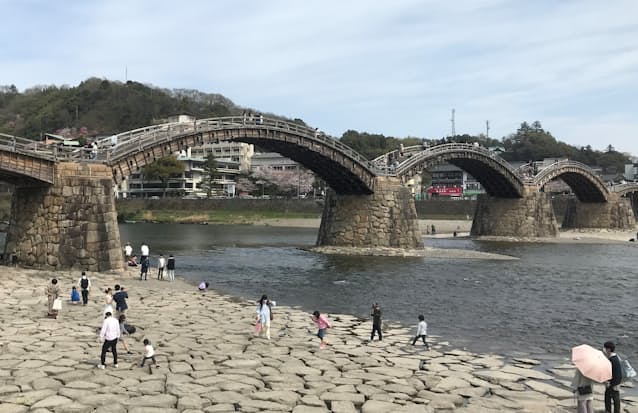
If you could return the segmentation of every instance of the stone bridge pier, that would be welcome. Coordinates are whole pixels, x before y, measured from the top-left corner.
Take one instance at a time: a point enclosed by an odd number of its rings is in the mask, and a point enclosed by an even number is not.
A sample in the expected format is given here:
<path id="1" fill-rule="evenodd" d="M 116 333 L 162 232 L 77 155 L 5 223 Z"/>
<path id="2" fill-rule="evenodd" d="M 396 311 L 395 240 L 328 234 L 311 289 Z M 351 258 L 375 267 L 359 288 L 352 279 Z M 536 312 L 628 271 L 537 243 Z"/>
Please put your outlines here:
<path id="1" fill-rule="evenodd" d="M 536 186 L 523 186 L 523 196 L 519 198 L 505 198 L 493 197 L 486 194 L 479 196 L 471 230 L 471 236 L 497 236 L 520 237 L 558 237 L 558 226 L 549 197 L 546 193 L 539 192 Z"/>
<path id="2" fill-rule="evenodd" d="M 5 253 L 6 260 L 11 261 L 15 257 L 19 266 L 46 269 L 72 269 L 96 271 L 119 270 L 123 268 L 123 261 L 114 198 L 112 171 L 108 166 L 99 164 L 75 163 L 56 163 L 54 185 L 39 186 L 16 187 L 12 200 L 10 223 L 6 238 Z"/>
<path id="3" fill-rule="evenodd" d="M 402 186 L 399 178 L 393 177 L 376 177 L 374 184 L 374 193 L 370 195 L 339 195 L 332 191 L 327 194 L 318 235 L 317 246 L 377 247 L 412 248 L 419 248 L 423 246 L 414 201 L 409 189 Z"/>
<path id="4" fill-rule="evenodd" d="M 574 198 L 569 200 L 566 210 L 562 226 L 564 228 L 595 228 L 625 230 L 633 230 L 636 225 L 636 220 L 634 210 L 632 207 L 631 199 L 622 197 L 614 193 L 610 193 L 607 202 L 591 202 L 585 203 Z"/>

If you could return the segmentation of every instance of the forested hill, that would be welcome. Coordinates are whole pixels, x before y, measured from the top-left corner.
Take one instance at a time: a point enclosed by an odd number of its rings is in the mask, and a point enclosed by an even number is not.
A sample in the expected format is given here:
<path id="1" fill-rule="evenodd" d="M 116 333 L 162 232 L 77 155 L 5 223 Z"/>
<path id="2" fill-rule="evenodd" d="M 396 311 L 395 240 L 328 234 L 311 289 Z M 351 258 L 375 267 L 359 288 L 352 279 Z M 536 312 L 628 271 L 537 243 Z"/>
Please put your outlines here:
<path id="1" fill-rule="evenodd" d="M 624 172 L 624 165 L 631 162 L 629 157 L 622 153 L 618 152 L 609 144 L 604 150 L 594 150 L 591 146 L 577 147 L 558 141 L 550 132 L 543 129 L 540 122 L 536 121 L 531 124 L 523 122 L 518 130 L 500 140 L 489 138 L 483 136 L 459 135 L 450 137 L 429 139 L 411 138 L 399 139 L 378 134 L 371 134 L 349 130 L 343 134 L 341 141 L 368 158 L 372 159 L 390 151 L 398 149 L 401 143 L 405 146 L 420 145 L 425 141 L 428 145 L 457 142 L 462 143 L 471 143 L 478 142 L 484 147 L 500 147 L 505 151 L 500 155 L 508 161 L 538 161 L 547 158 L 567 158 L 571 160 L 582 162 L 588 165 L 602 167 L 604 172 L 611 174 Z"/>
<path id="2" fill-rule="evenodd" d="M 174 90 L 161 89 L 130 81 L 126 83 L 91 78 L 74 87 L 38 86 L 19 93 L 14 86 L 0 86 L 0 132 L 31 138 L 39 138 L 42 132 L 54 132 L 64 130 L 65 134 L 81 138 L 96 135 L 107 135 L 150 125 L 169 116 L 180 114 L 189 114 L 200 118 L 231 115 L 241 113 L 241 109 L 235 106 L 232 101 L 219 94 L 207 94 L 197 91 L 180 89 Z"/>
<path id="3" fill-rule="evenodd" d="M 218 94 L 208 94 L 193 90 L 176 89 L 172 90 L 158 88 L 131 81 L 125 83 L 95 78 L 91 78 L 74 87 L 40 86 L 20 92 L 13 86 L 0 86 L 0 132 L 38 140 L 42 132 L 59 133 L 81 139 L 99 135 L 108 135 L 150 125 L 164 120 L 170 115 L 187 114 L 202 118 L 221 116 L 238 115 L 245 109 L 234 104 L 230 99 Z M 541 160 L 550 157 L 564 157 L 591 165 L 603 167 L 606 173 L 622 173 L 629 158 L 608 145 L 604 150 L 595 150 L 589 146 L 577 147 L 559 141 L 548 131 L 544 130 L 539 122 L 528 123 L 523 122 L 518 130 L 499 140 L 480 136 L 460 135 L 451 137 L 425 139 L 430 145 L 451 142 L 477 142 L 486 147 L 501 146 L 505 151 L 502 155 L 506 160 L 521 161 Z M 401 143 L 405 146 L 422 144 L 423 138 L 398 138 L 349 130 L 342 135 L 341 141 L 370 159 L 398 148 Z M 299 118 L 293 121 L 303 123 Z"/>

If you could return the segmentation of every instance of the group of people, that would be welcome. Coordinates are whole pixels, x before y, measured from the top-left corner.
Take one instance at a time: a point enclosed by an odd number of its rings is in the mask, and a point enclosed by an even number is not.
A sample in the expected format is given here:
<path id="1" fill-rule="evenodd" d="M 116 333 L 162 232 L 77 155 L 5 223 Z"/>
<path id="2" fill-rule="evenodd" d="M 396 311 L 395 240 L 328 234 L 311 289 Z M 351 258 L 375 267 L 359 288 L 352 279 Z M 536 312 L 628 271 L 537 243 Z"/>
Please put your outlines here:
<path id="1" fill-rule="evenodd" d="M 127 299 L 129 298 L 127 290 L 123 285 L 115 284 L 114 289 L 107 287 L 104 291 L 104 306 L 102 312 L 103 320 L 99 335 L 101 341 L 103 341 L 100 357 L 100 363 L 97 367 L 101 369 L 105 369 L 106 355 L 110 351 L 113 355 L 113 366 L 117 368 L 118 364 L 117 344 L 120 343 L 128 354 L 132 354 L 125 337 L 135 333 L 136 327 L 126 323 L 126 312 L 128 308 Z M 76 285 L 71 286 L 71 304 L 79 304 L 80 298 L 85 307 L 88 303 L 92 283 L 84 270 Z M 58 280 L 54 278 L 45 290 L 48 301 L 48 311 L 47 316 L 51 318 L 57 318 L 60 308 L 61 292 Z M 144 366 L 146 360 L 151 360 L 155 366 L 159 367 L 155 357 L 155 353 L 152 345 L 148 339 L 144 339 L 144 356 L 140 366 Z"/>
<path id="2" fill-rule="evenodd" d="M 128 267 L 140 267 L 140 280 L 147 280 L 150 267 L 150 248 L 146 243 L 142 243 L 140 250 L 140 262 L 137 261 L 137 255 L 133 254 L 133 249 L 130 243 L 126 243 L 124 248 L 125 258 Z M 161 254 L 160 254 L 157 261 L 157 280 L 164 280 L 164 269 L 166 272 L 168 281 L 174 281 L 175 273 L 175 257 L 171 254 L 166 258 Z"/>
<path id="3" fill-rule="evenodd" d="M 615 344 L 611 341 L 606 341 L 603 346 L 603 352 L 608 359 L 611 365 L 611 379 L 605 382 L 605 391 L 604 395 L 605 413 L 621 413 L 620 400 L 620 387 L 622 380 L 622 370 L 620 358 L 615 351 Z M 593 392 L 593 386 L 596 382 L 585 375 L 577 368 L 571 384 L 577 400 L 577 413 L 594 413 L 593 402 L 594 397 Z"/>

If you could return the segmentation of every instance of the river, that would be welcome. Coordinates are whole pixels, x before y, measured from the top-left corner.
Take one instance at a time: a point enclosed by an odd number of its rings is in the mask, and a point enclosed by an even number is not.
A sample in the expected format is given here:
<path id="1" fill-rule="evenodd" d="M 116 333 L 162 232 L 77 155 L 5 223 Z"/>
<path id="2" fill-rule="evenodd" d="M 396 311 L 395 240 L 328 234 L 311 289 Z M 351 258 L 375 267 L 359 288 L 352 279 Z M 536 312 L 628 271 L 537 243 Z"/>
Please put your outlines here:
<path id="1" fill-rule="evenodd" d="M 264 292 L 280 304 L 299 306 L 310 312 L 315 309 L 331 313 L 346 313 L 368 318 L 371 303 L 380 302 L 385 321 L 395 321 L 408 326 L 416 325 L 418 314 L 425 314 L 430 334 L 459 348 L 510 355 L 521 354 L 560 358 L 568 355 L 571 347 L 585 342 L 600 348 L 605 340 L 617 341 L 618 350 L 638 361 L 638 300 L 635 295 L 638 289 L 636 244 L 581 244 L 497 243 L 466 239 L 425 239 L 426 245 L 439 248 L 469 249 L 515 256 L 520 260 L 512 261 L 415 258 L 329 256 L 306 251 L 299 248 L 315 245 L 317 229 L 236 225 L 124 224 L 120 226 L 122 242 L 130 242 L 136 250 L 143 241 L 151 245 L 151 256 L 175 254 L 177 266 L 176 274 L 194 283 L 207 279 L 217 291 L 256 300 Z"/>

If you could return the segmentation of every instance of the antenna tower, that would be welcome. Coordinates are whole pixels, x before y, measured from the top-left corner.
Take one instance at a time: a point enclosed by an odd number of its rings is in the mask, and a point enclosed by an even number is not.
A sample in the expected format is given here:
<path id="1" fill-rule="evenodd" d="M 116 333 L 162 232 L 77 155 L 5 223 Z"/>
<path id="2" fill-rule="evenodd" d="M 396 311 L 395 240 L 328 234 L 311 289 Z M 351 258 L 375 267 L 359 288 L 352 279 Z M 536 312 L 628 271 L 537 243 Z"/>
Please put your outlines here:
<path id="1" fill-rule="evenodd" d="M 451 114 L 451 136 L 456 136 L 455 127 L 455 109 L 452 109 Z"/>

